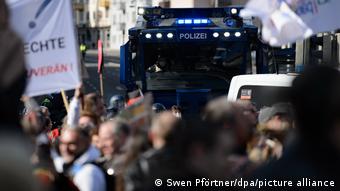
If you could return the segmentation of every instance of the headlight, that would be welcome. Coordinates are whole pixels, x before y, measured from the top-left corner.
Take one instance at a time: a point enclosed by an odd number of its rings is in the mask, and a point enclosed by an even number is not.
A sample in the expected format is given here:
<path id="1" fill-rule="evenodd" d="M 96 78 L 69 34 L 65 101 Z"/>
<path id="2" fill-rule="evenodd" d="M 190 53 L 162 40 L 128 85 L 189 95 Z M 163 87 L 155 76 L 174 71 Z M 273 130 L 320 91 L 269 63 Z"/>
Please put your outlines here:
<path id="1" fill-rule="evenodd" d="M 226 37 L 230 37 L 230 33 L 229 32 L 225 32 L 224 35 Z"/>
<path id="2" fill-rule="evenodd" d="M 148 32 L 145 36 L 145 38 L 150 39 L 151 39 L 152 35 L 149 33 Z"/>
<path id="3" fill-rule="evenodd" d="M 157 33 L 156 36 L 158 39 L 162 38 L 162 34 L 161 33 Z"/>
<path id="4" fill-rule="evenodd" d="M 236 13 L 237 15 L 238 11 L 236 8 L 232 8 L 231 10 L 231 14 L 235 15 Z"/>
<path id="5" fill-rule="evenodd" d="M 171 39 L 171 37 L 172 39 L 174 35 L 173 34 L 173 33 L 169 33 L 168 32 L 167 37 Z"/>
<path id="6" fill-rule="evenodd" d="M 144 15 L 145 11 L 145 9 L 143 8 L 139 8 L 138 11 L 139 16 L 140 15 Z"/>
<path id="7" fill-rule="evenodd" d="M 235 32 L 235 37 L 240 37 L 241 36 L 241 32 Z"/>
<path id="8" fill-rule="evenodd" d="M 219 38 L 219 33 L 218 32 L 214 32 L 213 35 L 213 37 L 217 38 L 218 36 Z"/>

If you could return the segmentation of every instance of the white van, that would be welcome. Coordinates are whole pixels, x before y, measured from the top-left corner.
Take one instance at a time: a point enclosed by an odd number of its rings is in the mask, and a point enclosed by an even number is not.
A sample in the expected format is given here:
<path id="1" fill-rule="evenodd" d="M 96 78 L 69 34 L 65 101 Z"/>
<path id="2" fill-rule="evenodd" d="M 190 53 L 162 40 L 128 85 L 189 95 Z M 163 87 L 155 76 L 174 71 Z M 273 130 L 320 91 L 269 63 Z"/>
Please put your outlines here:
<path id="1" fill-rule="evenodd" d="M 253 74 L 251 75 L 244 75 L 234 76 L 231 82 L 228 94 L 228 101 L 235 101 L 239 99 L 244 100 L 248 100 L 252 102 L 259 109 L 265 106 L 270 106 L 275 103 L 280 102 L 287 102 L 289 99 L 289 88 L 292 84 L 292 82 L 297 75 L 283 74 Z"/>

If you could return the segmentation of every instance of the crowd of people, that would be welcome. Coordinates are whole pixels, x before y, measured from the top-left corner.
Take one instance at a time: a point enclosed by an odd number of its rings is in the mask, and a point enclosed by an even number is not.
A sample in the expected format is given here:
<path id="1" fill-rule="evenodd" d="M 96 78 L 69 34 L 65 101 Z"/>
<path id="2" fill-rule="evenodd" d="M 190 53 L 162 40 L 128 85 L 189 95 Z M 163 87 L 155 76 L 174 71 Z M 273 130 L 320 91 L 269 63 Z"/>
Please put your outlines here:
<path id="1" fill-rule="evenodd" d="M 182 120 L 181 108 L 177 106 L 166 108 L 159 104 L 150 105 L 150 111 L 146 110 L 151 123 L 141 129 L 119 114 L 144 98 L 143 97 L 127 99 L 119 95 L 113 96 L 107 108 L 101 96 L 95 93 L 84 94 L 82 88 L 75 89 L 74 97 L 70 100 L 69 108 L 65 108 L 60 95 L 49 95 L 38 101 L 32 98 L 22 97 L 26 81 L 22 44 L 7 24 L 8 13 L 3 1 L 0 2 L 0 98 L 0 190 L 65 190 L 96 191 L 114 190 L 119 191 L 178 190 L 167 186 L 166 182 L 162 185 L 155 185 L 155 180 L 168 180 L 192 181 L 198 178 L 205 178 L 217 180 L 227 180 L 235 178 L 253 179 L 252 178 L 292 180 L 302 178 L 306 178 L 335 181 L 335 185 L 339 182 L 338 175 L 340 171 L 340 73 L 337 69 L 321 66 L 308 68 L 294 80 L 290 95 L 290 103 L 278 103 L 258 110 L 251 102 L 243 100 L 230 103 L 225 96 L 209 101 L 198 119 Z M 185 190 L 200 190 L 200 188 L 185 187 Z M 24 110 L 20 107 L 24 103 Z"/>
<path id="2" fill-rule="evenodd" d="M 29 138 L 30 163 L 27 170 L 32 173 L 30 184 L 37 183 L 33 186 L 41 190 L 125 190 L 129 191 L 150 190 L 172 190 L 165 184 L 157 188 L 154 183 L 155 179 L 168 180 L 192 181 L 202 177 L 217 180 L 227 180 L 235 178 L 253 178 L 294 180 L 307 177 L 317 179 L 336 180 L 339 167 L 338 161 L 340 152 L 339 140 L 340 102 L 340 71 L 327 67 L 315 67 L 307 70 L 296 78 L 291 89 L 291 103 L 277 103 L 259 110 L 250 102 L 245 99 L 230 103 L 224 95 L 207 103 L 199 119 L 182 119 L 180 106 L 174 106 L 168 109 L 155 103 L 149 110 L 151 122 L 146 129 L 133 125 L 119 114 L 135 104 L 124 99 L 120 96 L 113 96 L 109 107 L 105 108 L 102 97 L 94 93 L 84 95 L 79 87 L 76 91 L 67 110 L 53 110 L 54 106 L 53 96 L 48 96 L 39 103 L 35 99 L 24 97 L 20 99 L 25 105 L 20 119 L 24 133 L 23 137 Z M 134 98 L 136 103 L 144 97 Z M 60 112 L 66 114 L 60 118 Z M 50 109 L 57 113 L 51 113 Z"/>
<path id="3" fill-rule="evenodd" d="M 123 118 L 118 114 L 130 107 L 122 96 L 113 96 L 107 109 L 104 105 L 101 96 L 94 93 L 83 95 L 81 88 L 77 88 L 66 112 L 60 109 L 52 112 L 62 113 L 66 116 L 51 113 L 49 108 L 54 108 L 56 96 L 47 96 L 39 105 L 35 99 L 25 97 L 21 100 L 26 104 L 21 117 L 24 132 L 30 137 L 31 143 L 34 147 L 31 154 L 31 162 L 33 166 L 33 173 L 36 177 L 40 186 L 47 190 L 124 190 L 133 191 L 154 189 L 154 180 L 161 179 L 193 180 L 200 177 L 207 177 L 217 179 L 225 179 L 237 177 L 248 177 L 261 165 L 280 158 L 287 141 L 288 134 L 293 131 L 293 120 L 291 104 L 285 103 L 279 103 L 259 111 L 248 101 L 229 102 L 225 96 L 210 101 L 205 108 L 200 119 L 181 119 L 181 110 L 179 106 L 173 106 L 168 110 L 162 105 L 158 103 L 152 105 L 150 111 L 151 124 L 146 128 L 130 125 L 130 121 Z M 166 186 L 158 189 L 166 190 Z M 135 102 L 144 98 L 139 97 Z"/>

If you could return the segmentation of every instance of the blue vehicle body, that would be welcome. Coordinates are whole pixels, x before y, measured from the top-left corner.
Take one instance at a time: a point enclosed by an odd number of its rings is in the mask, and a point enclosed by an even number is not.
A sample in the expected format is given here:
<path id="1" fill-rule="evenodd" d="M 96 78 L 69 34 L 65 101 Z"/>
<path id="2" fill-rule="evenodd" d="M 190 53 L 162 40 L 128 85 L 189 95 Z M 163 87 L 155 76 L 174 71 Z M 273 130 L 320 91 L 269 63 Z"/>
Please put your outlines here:
<path id="1" fill-rule="evenodd" d="M 136 27 L 129 29 L 129 41 L 121 47 L 120 76 L 121 83 L 125 85 L 128 91 L 139 87 L 145 92 L 153 92 L 154 102 L 162 103 L 169 109 L 173 104 L 183 107 L 184 113 L 200 113 L 201 108 L 208 100 L 221 95 L 226 95 L 229 87 L 231 78 L 236 75 L 252 73 L 251 51 L 256 51 L 258 42 L 258 28 L 250 23 L 244 21 L 238 14 L 243 7 L 234 6 L 223 8 L 193 8 L 175 9 L 155 7 L 151 8 L 138 8 L 139 16 Z M 257 63 L 257 70 L 263 72 L 265 67 Z"/>

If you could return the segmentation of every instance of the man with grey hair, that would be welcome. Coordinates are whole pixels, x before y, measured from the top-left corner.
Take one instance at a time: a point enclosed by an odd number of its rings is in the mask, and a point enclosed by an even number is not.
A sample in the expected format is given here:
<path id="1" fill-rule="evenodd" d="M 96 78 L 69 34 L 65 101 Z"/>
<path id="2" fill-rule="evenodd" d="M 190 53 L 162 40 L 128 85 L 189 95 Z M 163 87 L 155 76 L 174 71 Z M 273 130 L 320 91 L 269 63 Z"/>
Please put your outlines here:
<path id="1" fill-rule="evenodd" d="M 99 134 L 100 149 L 104 157 L 108 159 L 112 159 L 117 155 L 122 153 L 122 148 L 125 143 L 127 139 L 129 134 L 129 130 L 130 130 L 127 124 L 123 121 L 119 119 L 112 119 L 112 120 L 105 122 L 100 125 L 99 132 L 98 136 Z"/>
<path id="2" fill-rule="evenodd" d="M 102 158 L 97 161 L 104 169 L 106 169 L 108 174 L 113 175 L 114 173 L 114 168 L 117 157 L 124 153 L 123 152 L 122 149 L 125 144 L 126 143 L 129 136 L 130 130 L 129 126 L 124 121 L 120 119 L 115 118 L 113 119 L 108 121 L 101 124 L 99 130 L 98 134 L 99 138 L 99 142 L 100 150 L 103 156 Z"/>
<path id="3" fill-rule="evenodd" d="M 128 125 L 122 119 L 114 118 L 105 122 L 100 125 L 98 134 L 99 138 L 99 147 L 103 156 L 95 162 L 104 170 L 106 174 L 107 190 L 115 190 L 117 187 L 117 176 L 123 171 L 123 167 L 125 163 L 122 159 L 124 155 L 123 147 L 126 143 L 130 133 L 130 129 Z"/>
<path id="4" fill-rule="evenodd" d="M 61 133 L 60 142 L 59 148 L 61 156 L 63 160 L 63 173 L 65 174 L 73 180 L 74 184 L 78 187 L 80 191 L 102 191 L 106 190 L 106 181 L 105 176 L 100 168 L 96 165 L 92 163 L 98 158 L 98 155 L 92 151 L 93 147 L 90 147 L 90 138 L 87 132 L 77 126 L 76 128 L 64 128 Z"/>

